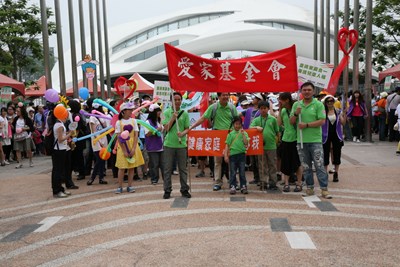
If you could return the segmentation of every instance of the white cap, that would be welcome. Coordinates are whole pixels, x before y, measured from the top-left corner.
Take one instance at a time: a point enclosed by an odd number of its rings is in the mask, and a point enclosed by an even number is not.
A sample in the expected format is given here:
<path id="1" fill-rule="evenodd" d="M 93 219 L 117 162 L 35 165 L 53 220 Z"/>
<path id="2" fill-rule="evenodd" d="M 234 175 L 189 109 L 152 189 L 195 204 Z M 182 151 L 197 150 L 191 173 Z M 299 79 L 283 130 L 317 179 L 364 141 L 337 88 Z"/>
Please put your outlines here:
<path id="1" fill-rule="evenodd" d="M 133 111 L 134 107 L 133 103 L 129 102 L 127 102 L 123 103 L 120 107 L 120 111 L 121 111 L 128 109 L 132 109 Z"/>
<path id="2" fill-rule="evenodd" d="M 245 105 L 249 105 L 250 104 L 248 100 L 247 99 L 240 102 L 241 107 L 242 106 Z"/>
<path id="3" fill-rule="evenodd" d="M 159 105 L 155 103 L 156 104 L 151 104 L 149 108 L 149 111 L 152 112 L 157 109 L 158 109 L 162 110 L 161 109 Z"/>
<path id="4" fill-rule="evenodd" d="M 258 99 L 260 100 L 264 100 L 264 99 L 261 94 L 262 93 L 254 93 L 253 96 Z"/>

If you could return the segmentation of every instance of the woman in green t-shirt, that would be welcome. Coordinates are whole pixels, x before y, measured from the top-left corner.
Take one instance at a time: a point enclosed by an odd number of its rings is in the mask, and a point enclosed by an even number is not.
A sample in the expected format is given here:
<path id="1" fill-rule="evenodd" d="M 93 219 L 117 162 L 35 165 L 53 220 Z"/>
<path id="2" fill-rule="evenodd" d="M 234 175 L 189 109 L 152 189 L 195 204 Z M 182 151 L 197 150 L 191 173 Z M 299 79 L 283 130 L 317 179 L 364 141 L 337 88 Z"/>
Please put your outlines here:
<path id="1" fill-rule="evenodd" d="M 296 145 L 297 145 L 297 134 L 296 129 L 294 125 L 290 124 L 290 116 L 289 116 L 294 101 L 293 100 L 290 93 L 284 92 L 279 95 L 280 112 L 278 118 L 278 125 L 284 127 L 284 132 L 282 137 L 282 141 L 280 149 L 281 165 L 281 170 L 285 184 L 283 188 L 283 192 L 290 192 L 289 177 L 294 173 L 296 173 L 297 179 L 296 186 L 294 192 L 302 192 L 302 177 L 303 171 L 299 157 Z"/>

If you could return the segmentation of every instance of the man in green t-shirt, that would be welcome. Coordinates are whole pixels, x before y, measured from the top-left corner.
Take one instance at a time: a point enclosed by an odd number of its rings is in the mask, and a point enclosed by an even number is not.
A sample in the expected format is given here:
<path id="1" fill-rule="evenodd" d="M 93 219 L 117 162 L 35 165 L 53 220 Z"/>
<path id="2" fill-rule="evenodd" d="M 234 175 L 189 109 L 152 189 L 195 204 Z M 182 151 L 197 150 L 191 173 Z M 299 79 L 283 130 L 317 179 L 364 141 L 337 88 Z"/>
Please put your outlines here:
<path id="1" fill-rule="evenodd" d="M 317 176 L 321 190 L 321 196 L 328 199 L 332 198 L 328 191 L 328 175 L 324 167 L 324 156 L 322 142 L 322 130 L 321 126 L 325 123 L 326 115 L 324 105 L 313 97 L 315 90 L 314 85 L 310 82 L 306 82 L 301 87 L 301 92 L 303 96 L 303 100 L 298 101 L 293 105 L 290 116 L 290 123 L 294 125 L 297 124 L 297 147 L 300 159 L 302 163 L 305 178 L 307 186 L 306 195 L 309 196 L 314 194 L 314 183 L 312 167 L 312 161 L 315 167 Z"/>
<path id="2" fill-rule="evenodd" d="M 172 191 L 172 185 L 171 176 L 173 169 L 174 160 L 176 159 L 178 166 L 181 186 L 180 190 L 182 197 L 190 198 L 189 187 L 187 183 L 188 170 L 187 167 L 187 142 L 186 133 L 182 134 L 190 127 L 189 115 L 185 110 L 180 110 L 182 99 L 182 95 L 176 91 L 173 95 L 173 99 L 176 111 L 171 107 L 165 110 L 164 114 L 165 118 L 162 122 L 166 133 L 164 141 L 164 194 L 163 199 L 169 199 Z"/>
<path id="3" fill-rule="evenodd" d="M 276 142 L 279 130 L 276 118 L 268 114 L 269 110 L 269 102 L 265 101 L 260 101 L 258 105 L 260 112 L 260 116 L 254 119 L 250 125 L 250 128 L 254 128 L 263 133 L 264 150 L 263 155 L 258 157 L 258 165 L 261 171 L 260 179 L 261 181 L 261 189 L 264 190 L 268 189 L 271 190 L 276 190 L 278 189 L 276 185 L 277 179 L 277 171 L 276 164 L 277 166 Z M 268 181 L 266 180 L 268 175 Z"/>
<path id="4" fill-rule="evenodd" d="M 205 113 L 188 129 L 191 130 L 195 128 L 206 120 L 206 119 L 213 122 L 213 126 L 212 129 L 219 130 L 229 130 L 231 127 L 232 121 L 234 117 L 238 116 L 238 113 L 236 109 L 233 105 L 229 103 L 229 93 L 218 93 L 219 102 L 209 106 Z M 222 171 L 221 164 L 222 166 L 223 157 L 221 156 L 219 157 L 214 157 L 214 161 L 215 165 L 214 170 L 215 184 L 212 189 L 215 191 L 221 190 L 222 184 L 223 184 L 222 177 Z M 188 132 L 184 132 L 185 135 Z M 215 105 L 217 105 L 215 109 Z"/>

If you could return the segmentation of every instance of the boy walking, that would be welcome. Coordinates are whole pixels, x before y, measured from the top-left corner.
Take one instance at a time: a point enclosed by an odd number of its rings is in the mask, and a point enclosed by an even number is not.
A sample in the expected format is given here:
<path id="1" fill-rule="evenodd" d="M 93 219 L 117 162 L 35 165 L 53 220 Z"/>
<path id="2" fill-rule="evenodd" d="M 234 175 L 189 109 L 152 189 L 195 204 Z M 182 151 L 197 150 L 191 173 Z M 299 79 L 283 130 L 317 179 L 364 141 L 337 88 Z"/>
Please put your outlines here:
<path id="1" fill-rule="evenodd" d="M 259 159 L 259 163 L 258 165 L 262 172 L 260 176 L 261 180 L 261 190 L 276 190 L 278 189 L 276 185 L 277 181 L 277 171 L 276 167 L 277 159 L 276 149 L 277 147 L 276 142 L 279 130 L 276 118 L 268 114 L 269 110 L 269 103 L 266 101 L 260 101 L 259 104 L 260 116 L 254 119 L 249 128 L 254 128 L 263 134 L 264 149 L 264 153 Z M 264 157 L 266 161 L 264 164 Z M 268 182 L 267 179 L 267 174 L 268 176 Z"/>

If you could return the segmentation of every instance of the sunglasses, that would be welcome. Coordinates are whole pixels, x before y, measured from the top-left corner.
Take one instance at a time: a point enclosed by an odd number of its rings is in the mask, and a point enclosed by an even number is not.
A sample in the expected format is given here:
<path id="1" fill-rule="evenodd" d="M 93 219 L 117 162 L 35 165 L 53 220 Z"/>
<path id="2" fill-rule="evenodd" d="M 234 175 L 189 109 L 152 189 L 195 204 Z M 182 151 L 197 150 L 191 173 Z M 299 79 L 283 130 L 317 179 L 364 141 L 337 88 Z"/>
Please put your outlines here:
<path id="1" fill-rule="evenodd" d="M 333 100 L 327 100 L 326 103 L 333 103 L 335 101 Z"/>

